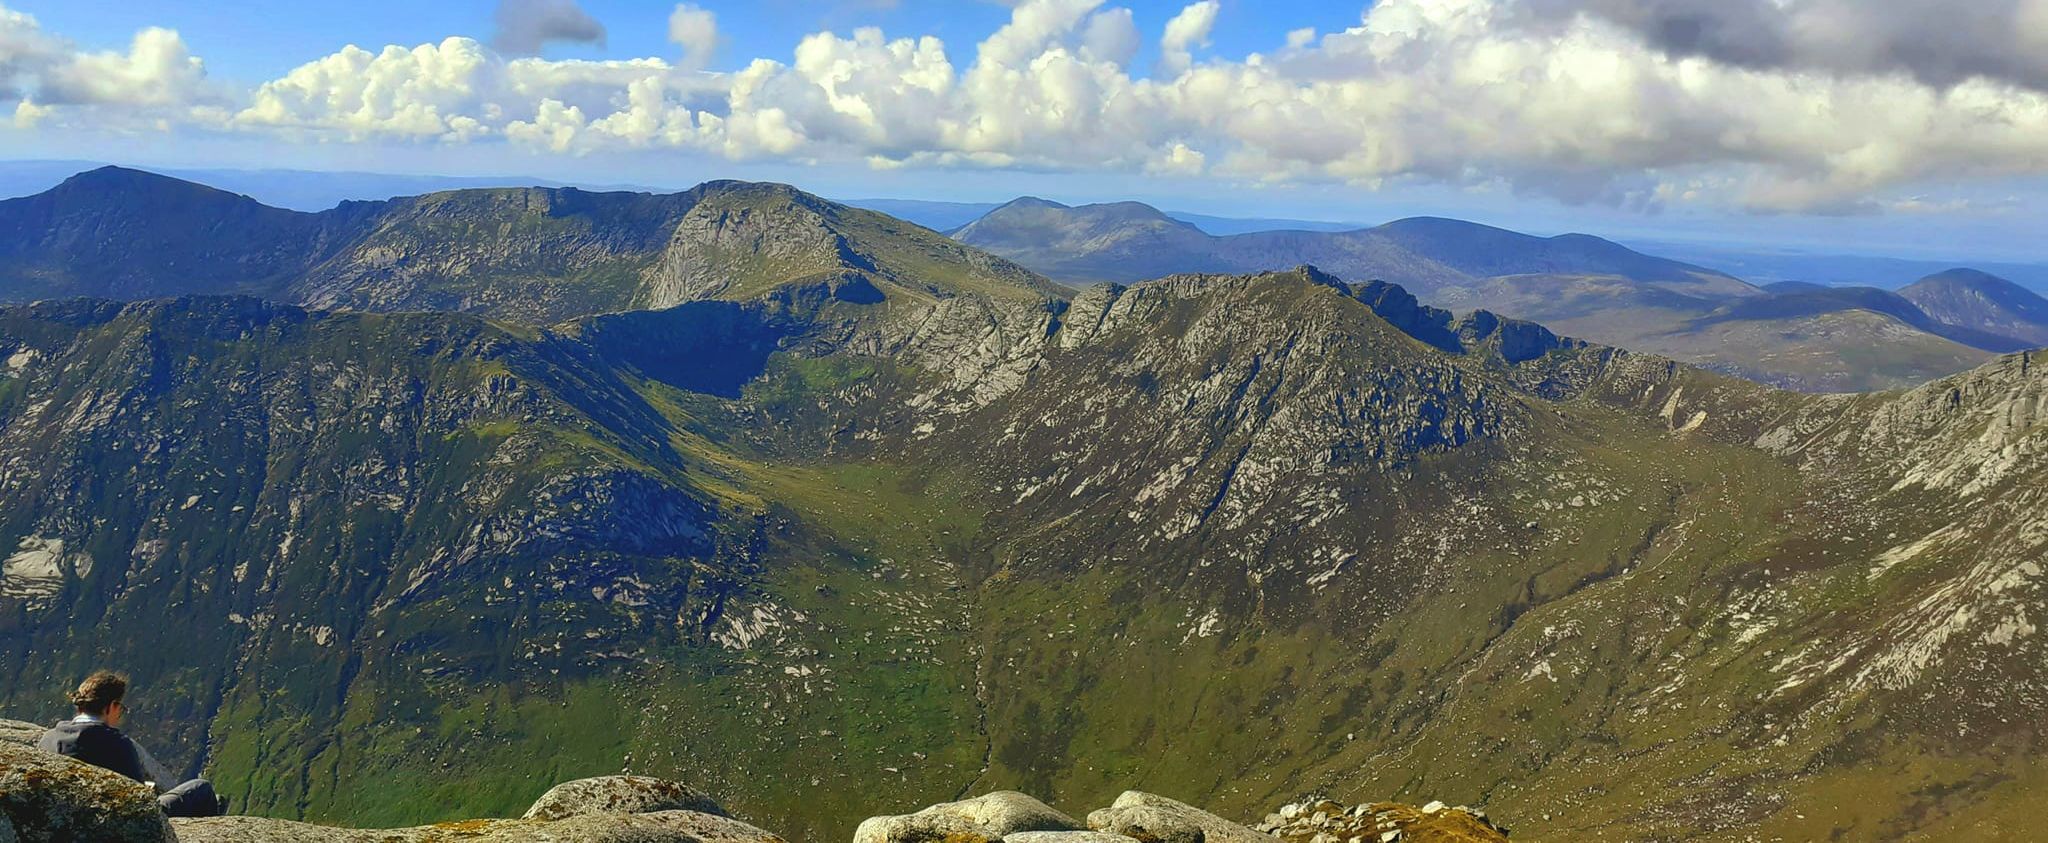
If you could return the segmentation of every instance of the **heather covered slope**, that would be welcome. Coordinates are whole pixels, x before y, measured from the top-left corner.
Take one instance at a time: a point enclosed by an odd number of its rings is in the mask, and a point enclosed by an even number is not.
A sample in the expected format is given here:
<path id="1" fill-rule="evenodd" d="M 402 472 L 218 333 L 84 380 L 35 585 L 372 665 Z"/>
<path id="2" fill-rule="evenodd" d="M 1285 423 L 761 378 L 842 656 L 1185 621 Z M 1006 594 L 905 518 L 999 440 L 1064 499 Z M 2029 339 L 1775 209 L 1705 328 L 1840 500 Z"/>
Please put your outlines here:
<path id="1" fill-rule="evenodd" d="M 585 319 L 541 333 L 458 315 L 319 314 L 236 299 L 17 307 L 0 311 L 0 547 L 9 548 L 0 614 L 5 710 L 32 710 L 64 676 L 105 660 L 134 668 L 160 724 L 143 733 L 173 758 L 198 758 L 240 803 L 264 813 L 388 826 L 513 811 L 547 782 L 624 769 L 693 782 L 791 840 L 845 839 L 876 804 L 922 805 L 997 788 L 1026 789 L 1057 805 L 1104 805 L 1125 787 L 1169 793 L 1245 818 L 1302 795 L 1482 804 L 1524 839 L 1898 838 L 1940 832 L 1992 839 L 2018 834 L 2040 771 L 2042 668 L 2029 654 L 2041 574 L 2048 376 L 2024 355 L 1907 394 L 1805 397 L 1559 337 L 1528 324 L 1430 311 L 1400 290 L 1301 271 L 1097 287 L 1070 301 L 1024 293 L 870 299 L 824 278 L 751 299 Z M 172 621 L 202 645 L 177 652 L 150 643 Z"/>

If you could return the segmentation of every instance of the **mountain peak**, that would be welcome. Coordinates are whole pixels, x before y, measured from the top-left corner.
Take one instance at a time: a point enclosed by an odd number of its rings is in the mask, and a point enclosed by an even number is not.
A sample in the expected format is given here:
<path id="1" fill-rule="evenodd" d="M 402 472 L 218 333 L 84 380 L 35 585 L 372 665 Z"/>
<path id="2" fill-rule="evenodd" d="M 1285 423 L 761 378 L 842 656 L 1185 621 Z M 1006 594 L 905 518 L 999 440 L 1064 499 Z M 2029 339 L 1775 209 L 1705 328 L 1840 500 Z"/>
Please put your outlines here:
<path id="1" fill-rule="evenodd" d="M 1005 203 L 990 213 L 1010 209 L 1044 209 L 1067 210 L 1070 206 L 1057 202 L 1033 196 L 1022 196 Z"/>
<path id="2" fill-rule="evenodd" d="M 800 198 L 816 200 L 821 202 L 826 201 L 790 184 L 775 182 L 721 179 L 704 182 L 690 191 L 706 195 L 768 196 L 796 199 Z"/>
<path id="3" fill-rule="evenodd" d="M 464 310 L 543 325 L 592 313 L 671 305 L 701 298 L 752 298 L 791 284 L 857 292 L 863 283 L 921 300 L 968 294 L 1026 301 L 1061 298 L 1068 292 L 1019 266 L 885 215 L 836 204 L 786 184 L 717 180 L 675 193 L 597 192 L 561 187 L 468 188 L 374 202 L 346 203 L 319 214 L 285 210 L 192 182 L 123 167 L 103 167 L 78 174 L 43 194 L 0 202 L 0 301 L 86 295 L 128 300 L 189 293 L 251 293 L 313 307 L 373 310 Z"/>
<path id="4" fill-rule="evenodd" d="M 1497 227 L 1459 219 L 1431 216 L 1414 216 L 1394 220 L 1377 227 L 1380 231 L 1390 233 L 1410 233 L 1440 235 L 1463 235 L 1481 232 L 1496 235 L 1511 235 L 1521 237 L 1533 237 Z"/>
<path id="5" fill-rule="evenodd" d="M 2011 287 L 2019 289 L 2017 285 L 2003 278 L 1981 270 L 1967 267 L 1956 267 L 1926 276 L 1917 281 L 1914 286 L 1925 284 L 1958 284 L 1975 288 L 1999 288 Z"/>
<path id="6" fill-rule="evenodd" d="M 1954 268 L 1928 276 L 1900 290 L 1899 295 L 1913 303 L 1932 317 L 1943 322 L 2016 339 L 2022 346 L 2048 344 L 2048 299 L 2006 279 L 1972 268 Z"/>
<path id="7" fill-rule="evenodd" d="M 46 195 L 67 197 L 118 195 L 125 196 L 159 196 L 205 197 L 219 201 L 234 201 L 258 205 L 256 200 L 198 183 L 145 170 L 109 165 L 74 174 L 49 190 Z"/>
<path id="8" fill-rule="evenodd" d="M 1130 221 L 1163 221 L 1178 225 L 1188 225 L 1174 219 L 1153 206 L 1138 201 L 1122 201 L 1111 203 L 1103 203 L 1084 206 L 1079 209 L 1093 212 L 1106 218 Z"/>

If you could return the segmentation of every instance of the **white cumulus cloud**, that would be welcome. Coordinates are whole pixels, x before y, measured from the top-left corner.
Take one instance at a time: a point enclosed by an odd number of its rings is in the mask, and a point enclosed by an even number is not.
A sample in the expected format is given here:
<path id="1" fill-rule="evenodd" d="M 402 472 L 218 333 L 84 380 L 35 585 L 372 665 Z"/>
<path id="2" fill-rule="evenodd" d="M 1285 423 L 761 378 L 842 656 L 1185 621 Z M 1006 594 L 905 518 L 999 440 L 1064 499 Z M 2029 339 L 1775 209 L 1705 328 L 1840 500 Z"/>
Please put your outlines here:
<path id="1" fill-rule="evenodd" d="M 668 20 L 668 39 L 682 49 L 681 64 L 694 68 L 701 68 L 708 64 L 718 45 L 719 37 L 715 13 L 689 3 L 682 3 L 675 6 Z"/>
<path id="2" fill-rule="evenodd" d="M 668 148 L 730 157 L 902 167 L 999 167 L 1189 175 L 1255 182 L 1331 182 L 1371 189 L 1415 180 L 1649 209 L 1676 202 L 1733 205 L 1768 212 L 1941 212 L 1939 203 L 1909 200 L 1931 184 L 2048 175 L 2048 97 L 2025 72 L 2038 53 L 2007 52 L 1997 65 L 1965 72 L 1925 54 L 1883 46 L 1919 0 L 1874 9 L 1842 0 L 1731 0 L 1728 6 L 1673 0 L 1395 0 L 1363 4 L 1355 25 L 1336 31 L 1292 30 L 1261 54 L 1194 57 L 1209 42 L 1223 7 L 1212 0 L 1187 5 L 1157 34 L 1162 61 L 1151 75 L 1130 68 L 1144 38 L 1128 9 L 1098 0 L 1018 0 L 1002 26 L 971 46 L 873 28 L 805 35 L 786 55 L 754 57 L 733 73 L 702 70 L 720 38 L 716 17 L 690 3 L 672 7 L 668 28 L 678 56 L 596 61 L 520 57 L 469 38 L 371 50 L 348 46 L 230 98 L 233 108 L 209 106 L 202 65 L 169 30 L 144 30 L 125 51 L 86 52 L 40 29 L 30 17 L 0 10 L 0 87 L 19 127 L 165 119 L 195 131 L 236 131 L 338 143 L 509 143 L 561 154 Z M 2042 38 L 2037 0 L 1985 0 L 2006 29 L 1998 43 L 2031 44 Z M 1799 20 L 1829 20 L 1871 35 L 1861 59 L 1821 48 Z M 1771 51 L 1741 55 L 1731 43 L 1747 32 L 1767 32 Z"/>
<path id="3" fill-rule="evenodd" d="M 38 98 L 49 104 L 92 104 L 103 103 L 160 106 L 176 106 L 197 100 L 205 80 L 204 64 L 191 54 L 176 31 L 152 27 L 137 33 L 127 53 L 110 51 L 73 54 L 45 69 Z"/>
<path id="4" fill-rule="evenodd" d="M 155 126 L 214 107 L 219 95 L 209 87 L 203 62 L 191 53 L 177 31 L 152 26 L 135 33 L 126 50 L 86 50 L 67 39 L 44 30 L 33 16 L 0 6 L 0 103 L 14 102 L 13 124 L 19 129 L 60 121 L 72 113 L 96 126 L 126 129 L 138 126 Z"/>
<path id="5" fill-rule="evenodd" d="M 1220 0 L 1202 0 L 1186 7 L 1168 22 L 1161 40 L 1162 57 L 1160 62 L 1163 73 L 1170 76 L 1184 72 L 1191 62 L 1193 48 L 1207 46 L 1221 6 Z"/>

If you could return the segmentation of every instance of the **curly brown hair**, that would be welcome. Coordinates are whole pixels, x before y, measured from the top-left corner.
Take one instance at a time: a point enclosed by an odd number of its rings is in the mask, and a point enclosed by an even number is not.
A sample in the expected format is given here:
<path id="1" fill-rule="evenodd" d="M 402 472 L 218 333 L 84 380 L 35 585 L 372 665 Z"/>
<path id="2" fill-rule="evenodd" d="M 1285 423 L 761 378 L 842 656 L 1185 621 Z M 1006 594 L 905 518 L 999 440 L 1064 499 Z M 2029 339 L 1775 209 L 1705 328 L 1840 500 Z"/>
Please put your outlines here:
<path id="1" fill-rule="evenodd" d="M 69 696 L 69 700 L 80 713 L 96 716 L 103 716 L 113 704 L 121 702 L 128 688 L 129 681 L 126 676 L 110 671 L 101 670 L 91 674 Z"/>

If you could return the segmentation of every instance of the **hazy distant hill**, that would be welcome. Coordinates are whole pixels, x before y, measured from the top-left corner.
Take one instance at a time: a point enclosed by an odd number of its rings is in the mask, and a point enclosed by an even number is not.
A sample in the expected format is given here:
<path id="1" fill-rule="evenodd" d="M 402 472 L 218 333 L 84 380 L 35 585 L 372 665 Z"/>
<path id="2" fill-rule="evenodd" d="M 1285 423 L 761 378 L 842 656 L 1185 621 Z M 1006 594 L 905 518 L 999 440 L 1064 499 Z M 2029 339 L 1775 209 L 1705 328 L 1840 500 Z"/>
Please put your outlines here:
<path id="1" fill-rule="evenodd" d="M 2003 278 L 1973 269 L 1953 269 L 1929 276 L 1900 290 L 1899 295 L 1911 301 L 1930 316 L 1948 324 L 1968 327 L 1983 332 L 2017 338 L 2030 347 L 2048 346 L 2048 299 Z"/>
<path id="2" fill-rule="evenodd" d="M 973 203 L 894 199 L 853 199 L 843 200 L 846 204 L 882 212 L 941 231 L 951 232 L 980 218 L 1002 206 L 998 203 Z M 1209 234 L 1224 235 L 1276 230 L 1343 231 L 1365 227 L 1354 223 L 1280 218 L 1230 217 L 1168 210 L 1162 213 L 1173 219 L 1188 223 Z"/>
<path id="3" fill-rule="evenodd" d="M 1812 391 L 1859 391 L 1913 384 L 1982 364 L 1996 354 L 2030 346 L 2025 340 L 1937 320 L 1899 294 L 1870 287 L 1836 287 L 1791 281 L 1770 285 L 1759 294 L 1715 301 L 1645 290 L 1608 277 L 1512 276 L 1490 280 L 1460 299 L 1467 306 L 1482 306 L 1549 325 L 1567 334 L 1659 353 L 1781 386 Z"/>
<path id="4" fill-rule="evenodd" d="M 310 170 L 156 167 L 150 171 L 249 196 L 274 207 L 311 212 L 327 210 L 345 201 L 365 201 L 461 189 L 521 187 L 575 187 L 599 191 L 663 192 L 654 188 L 636 185 L 576 183 L 514 175 L 494 176 L 458 176 Z M 31 195 L 48 190 L 74 174 L 107 166 L 99 161 L 0 161 L 0 199 Z"/>
<path id="5" fill-rule="evenodd" d="M 1428 300 L 1441 291 L 1508 274 L 1612 275 L 1655 288 L 1700 297 L 1741 295 L 1756 292 L 1747 283 L 1714 271 L 1638 253 L 1608 241 L 1583 235 L 1542 238 L 1457 220 L 1418 217 L 1353 231 L 1266 231 L 1217 237 L 1138 202 L 1073 207 L 1026 197 L 1003 206 L 954 233 L 956 239 L 1011 258 L 1057 280 L 1075 284 L 1136 280 L 1173 272 L 1247 272 L 1308 263 L 1345 278 L 1383 280 L 1402 285 Z"/>
<path id="6" fill-rule="evenodd" d="M 1630 245 L 1644 251 L 1717 268 L 1760 284 L 1788 281 L 1800 281 L 1830 285 L 1871 286 L 1896 290 L 1955 265 L 1955 260 L 1932 260 L 1873 255 L 1836 254 L 1819 251 L 1734 243 L 1716 244 L 1635 238 L 1629 238 Z M 2048 264 L 1970 260 L 1970 264 L 1976 268 L 2008 279 L 2041 294 L 2048 294 Z"/>

